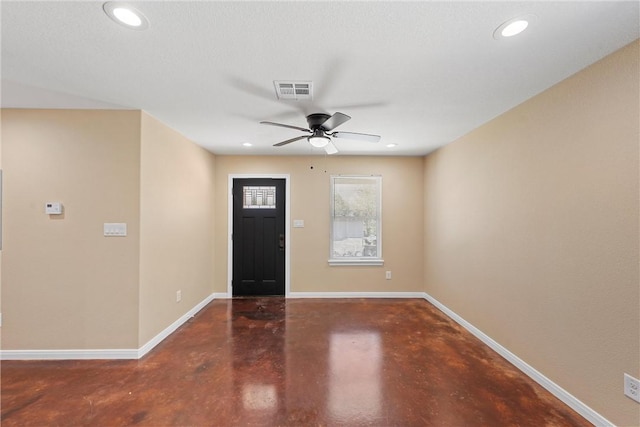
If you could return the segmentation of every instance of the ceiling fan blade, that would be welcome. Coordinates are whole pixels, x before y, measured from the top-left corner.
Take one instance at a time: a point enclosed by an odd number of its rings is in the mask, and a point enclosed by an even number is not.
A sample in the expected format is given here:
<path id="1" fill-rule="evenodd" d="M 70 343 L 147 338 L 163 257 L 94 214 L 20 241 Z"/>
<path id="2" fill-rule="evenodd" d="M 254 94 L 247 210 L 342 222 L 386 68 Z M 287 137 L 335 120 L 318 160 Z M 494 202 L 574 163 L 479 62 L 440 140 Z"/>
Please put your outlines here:
<path id="1" fill-rule="evenodd" d="M 301 136 L 290 139 L 277 143 L 272 146 L 276 147 L 283 146 L 288 144 L 299 140 L 308 138 L 308 136 L 304 135 L 305 136 Z"/>
<path id="2" fill-rule="evenodd" d="M 259 85 L 247 80 L 245 80 L 235 76 L 228 76 L 227 79 L 230 85 L 241 91 L 267 101 L 283 104 L 277 99 L 272 89 L 267 89 Z M 290 106 L 296 109 L 301 113 L 304 113 L 297 103 L 291 103 Z"/>
<path id="3" fill-rule="evenodd" d="M 342 55 L 334 57 L 328 61 L 324 62 L 324 71 L 317 80 L 317 83 L 314 87 L 314 99 L 319 105 L 323 105 L 328 98 L 329 93 L 338 86 L 339 82 L 344 75 L 346 67 L 348 63 L 348 58 Z"/>
<path id="4" fill-rule="evenodd" d="M 234 76 L 229 76 L 227 79 L 231 86 L 244 92 L 271 102 L 278 102 L 274 95 L 273 92 L 251 82 Z"/>
<path id="5" fill-rule="evenodd" d="M 327 131 L 330 131 L 351 119 L 351 117 L 345 114 L 338 112 L 336 112 L 324 122 L 320 126 Z"/>
<path id="6" fill-rule="evenodd" d="M 373 102 L 368 102 L 352 104 L 345 104 L 338 106 L 328 106 L 329 109 L 334 111 L 341 109 L 349 111 L 356 109 L 360 109 L 373 108 L 384 107 L 388 105 L 388 102 L 378 101 L 371 101 Z"/>
<path id="7" fill-rule="evenodd" d="M 260 124 L 263 124 L 275 126 L 289 128 L 311 133 L 312 132 L 308 129 L 291 125 L 283 124 L 274 122 L 266 121 L 261 121 Z"/>
<path id="8" fill-rule="evenodd" d="M 325 152 L 329 155 L 330 155 L 338 153 L 338 151 L 334 144 L 332 142 L 328 142 L 328 144 L 324 146 Z"/>
<path id="9" fill-rule="evenodd" d="M 359 140 L 376 143 L 380 141 L 381 136 L 368 134 L 348 132 L 335 132 L 330 136 L 337 138 L 344 138 L 348 139 Z"/>

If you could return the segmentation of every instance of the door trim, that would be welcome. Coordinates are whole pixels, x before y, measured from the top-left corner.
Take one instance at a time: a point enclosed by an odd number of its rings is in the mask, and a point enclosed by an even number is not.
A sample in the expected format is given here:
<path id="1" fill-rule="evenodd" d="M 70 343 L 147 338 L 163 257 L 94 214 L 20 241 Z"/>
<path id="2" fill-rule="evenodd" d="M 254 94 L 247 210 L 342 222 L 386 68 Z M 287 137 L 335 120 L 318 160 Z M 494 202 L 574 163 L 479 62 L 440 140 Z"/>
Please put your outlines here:
<path id="1" fill-rule="evenodd" d="M 233 272 L 233 243 L 232 239 L 233 225 L 233 193 L 232 191 L 234 179 L 260 178 L 285 179 L 285 275 L 285 297 L 289 297 L 290 291 L 290 197 L 290 174 L 228 174 L 228 234 L 227 238 L 228 242 L 227 284 L 227 294 L 230 299 L 233 294 L 232 284 Z"/>

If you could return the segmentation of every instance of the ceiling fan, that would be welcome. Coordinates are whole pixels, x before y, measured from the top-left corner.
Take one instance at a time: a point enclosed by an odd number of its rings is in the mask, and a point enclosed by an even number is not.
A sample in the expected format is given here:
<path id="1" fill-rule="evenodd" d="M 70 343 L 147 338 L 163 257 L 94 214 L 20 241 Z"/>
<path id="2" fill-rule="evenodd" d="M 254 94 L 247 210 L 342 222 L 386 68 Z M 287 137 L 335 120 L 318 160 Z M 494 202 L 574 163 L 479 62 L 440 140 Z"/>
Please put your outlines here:
<path id="1" fill-rule="evenodd" d="M 332 142 L 331 138 L 341 138 L 366 141 L 371 142 L 377 142 L 382 138 L 378 135 L 348 132 L 331 132 L 337 127 L 351 119 L 348 115 L 338 112 L 332 115 L 320 113 L 309 114 L 306 118 L 309 128 L 304 128 L 290 125 L 267 121 L 262 121 L 259 123 L 263 124 L 282 127 L 299 130 L 311 134 L 296 137 L 274 144 L 277 148 L 299 140 L 306 139 L 313 147 L 324 148 L 327 154 L 334 154 L 339 152 Z"/>

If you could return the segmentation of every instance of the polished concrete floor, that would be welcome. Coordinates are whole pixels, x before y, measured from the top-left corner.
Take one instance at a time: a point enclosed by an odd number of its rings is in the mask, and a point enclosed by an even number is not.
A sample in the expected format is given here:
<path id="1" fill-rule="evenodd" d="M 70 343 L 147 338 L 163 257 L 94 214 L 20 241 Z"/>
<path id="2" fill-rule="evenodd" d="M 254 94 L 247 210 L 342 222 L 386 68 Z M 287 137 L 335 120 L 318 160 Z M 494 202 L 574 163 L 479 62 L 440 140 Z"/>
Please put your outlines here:
<path id="1" fill-rule="evenodd" d="M 109 426 L 132 425 L 159 426 L 568 426 L 586 426 L 590 424 L 424 300 L 355 299 L 351 300 L 285 300 L 281 298 L 259 298 L 214 301 L 140 361 L 2 361 L 1 406 L 2 426 Z"/>

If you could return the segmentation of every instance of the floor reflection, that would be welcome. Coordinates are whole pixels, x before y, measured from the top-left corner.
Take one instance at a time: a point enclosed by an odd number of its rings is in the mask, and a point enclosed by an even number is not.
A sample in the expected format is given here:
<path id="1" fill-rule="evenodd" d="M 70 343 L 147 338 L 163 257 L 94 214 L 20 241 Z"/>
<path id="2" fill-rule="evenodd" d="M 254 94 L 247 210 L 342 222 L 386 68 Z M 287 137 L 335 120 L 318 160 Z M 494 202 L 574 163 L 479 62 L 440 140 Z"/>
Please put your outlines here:
<path id="1" fill-rule="evenodd" d="M 278 399 L 276 386 L 272 384 L 243 384 L 242 397 L 243 407 L 248 410 L 262 410 L 277 409 L 278 403 Z"/>
<path id="2" fill-rule="evenodd" d="M 329 357 L 330 373 L 328 407 L 333 418 L 340 423 L 370 422 L 380 418 L 382 401 L 381 378 L 382 350 L 380 335 L 374 332 L 353 332 L 349 333 L 333 333 L 330 338 L 330 353 Z"/>
<path id="3" fill-rule="evenodd" d="M 269 424 L 269 420 L 277 414 L 280 403 L 285 401 L 284 379 L 286 375 L 285 369 L 286 305 L 283 298 L 256 298 L 234 299 L 231 303 L 231 318 L 229 334 L 233 351 L 233 366 L 234 400 L 241 422 Z"/>

